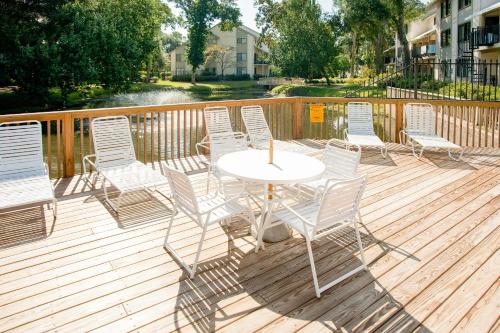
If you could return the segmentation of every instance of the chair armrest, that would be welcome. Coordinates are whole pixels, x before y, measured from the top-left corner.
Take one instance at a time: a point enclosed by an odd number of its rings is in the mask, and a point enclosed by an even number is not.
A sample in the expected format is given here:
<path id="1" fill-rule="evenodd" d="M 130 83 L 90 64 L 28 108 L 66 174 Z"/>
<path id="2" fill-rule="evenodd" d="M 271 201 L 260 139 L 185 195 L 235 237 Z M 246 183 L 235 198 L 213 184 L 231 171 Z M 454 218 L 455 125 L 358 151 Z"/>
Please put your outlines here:
<path id="1" fill-rule="evenodd" d="M 83 171 L 85 175 L 87 173 L 86 162 L 96 169 L 97 171 L 96 165 L 93 161 L 89 160 L 92 158 L 96 159 L 96 155 L 94 154 L 90 154 L 92 155 L 87 155 L 83 157 L 82 166 L 83 164 Z"/>

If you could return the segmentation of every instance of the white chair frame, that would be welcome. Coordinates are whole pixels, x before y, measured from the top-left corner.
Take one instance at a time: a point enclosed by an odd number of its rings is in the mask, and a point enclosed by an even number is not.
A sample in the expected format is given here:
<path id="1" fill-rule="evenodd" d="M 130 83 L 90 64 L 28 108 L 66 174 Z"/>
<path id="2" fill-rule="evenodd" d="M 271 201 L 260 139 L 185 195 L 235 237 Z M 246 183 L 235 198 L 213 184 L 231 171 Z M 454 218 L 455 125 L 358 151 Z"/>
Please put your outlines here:
<path id="1" fill-rule="evenodd" d="M 301 205 L 297 207 L 293 207 L 283 204 L 283 209 L 274 213 L 274 216 L 280 219 L 301 234 L 305 238 L 311 268 L 316 296 L 319 298 L 324 291 L 353 275 L 363 270 L 367 269 L 367 265 L 359 231 L 358 222 L 362 223 L 359 207 L 361 198 L 365 188 L 367 180 L 366 175 L 354 179 L 337 182 L 331 186 L 324 192 L 320 204 L 315 200 Z M 354 228 L 360 253 L 362 264 L 356 268 L 334 280 L 320 287 L 318 280 L 311 243 L 316 240 L 322 237 L 349 226 Z"/>
<path id="2" fill-rule="evenodd" d="M 440 149 L 445 149 L 448 151 L 448 155 L 452 160 L 459 161 L 461 160 L 464 152 L 463 148 L 437 135 L 435 117 L 436 117 L 431 104 L 423 103 L 408 103 L 404 105 L 405 123 L 405 128 L 399 132 L 401 144 L 410 142 L 413 155 L 418 159 L 422 157 L 425 149 L 433 148 Z M 459 151 L 458 157 L 452 156 L 452 150 Z M 416 146 L 420 146 L 420 152 L 417 153 Z M 407 140 L 403 140 L 403 136 L 407 138 Z"/>
<path id="3" fill-rule="evenodd" d="M 356 178 L 361 156 L 361 151 L 360 147 L 356 145 L 357 149 L 353 151 L 348 149 L 349 144 L 344 141 L 336 139 L 330 139 L 326 144 L 320 159 L 326 166 L 326 170 L 321 179 L 319 180 L 298 185 L 301 187 L 310 188 L 314 190 L 314 197 L 315 199 L 334 183 L 345 180 Z M 346 149 L 338 148 L 345 145 Z"/>
<path id="4" fill-rule="evenodd" d="M 246 196 L 246 200 L 247 208 L 238 203 L 242 195 L 238 195 L 231 199 L 224 198 L 222 194 L 218 192 L 208 194 L 202 197 L 196 197 L 194 190 L 188 176 L 181 172 L 166 166 L 167 177 L 172 191 L 172 196 L 174 207 L 174 211 L 170 218 L 164 242 L 164 246 L 187 271 L 191 279 L 195 276 L 200 254 L 202 249 L 206 233 L 209 226 L 219 222 L 225 222 L 229 220 L 233 217 L 240 217 L 256 227 L 257 225 L 254 215 L 250 207 L 248 196 Z M 179 211 L 181 211 L 194 221 L 202 230 L 200 239 L 192 266 L 186 263 L 168 242 L 169 237 L 174 220 Z M 204 209 L 200 207 L 202 205 L 208 207 Z"/>
<path id="5" fill-rule="evenodd" d="M 257 149 L 269 149 L 269 144 L 270 140 L 273 140 L 274 149 L 306 154 L 309 155 L 317 153 L 319 150 L 306 146 L 274 139 L 265 117 L 263 109 L 260 105 L 255 105 L 253 106 L 245 106 L 241 107 L 241 114 L 246 130 L 250 144 Z"/>
<path id="6" fill-rule="evenodd" d="M 155 191 L 157 192 L 169 201 L 171 201 L 169 197 L 158 190 L 157 186 L 165 185 L 169 182 L 161 173 L 152 169 L 136 159 L 130 128 L 129 119 L 124 116 L 110 116 L 104 117 L 94 118 L 92 122 L 92 129 L 95 154 L 85 156 L 83 165 L 84 169 L 84 174 L 87 175 L 87 170 L 86 163 L 90 164 L 96 171 L 92 185 L 94 186 L 98 178 L 102 176 L 102 185 L 106 201 L 115 212 L 119 213 L 120 206 L 122 197 L 128 193 L 144 190 L 152 196 Z M 114 204 L 110 199 L 107 188 L 108 182 L 120 192 Z M 95 162 L 90 160 L 95 158 Z"/>
<path id="7" fill-rule="evenodd" d="M 8 122 L 0 123 L 0 210 L 7 210 L 40 204 L 44 204 L 48 203 L 53 205 L 52 212 L 55 220 L 57 217 L 57 200 L 55 197 L 53 184 L 50 180 L 47 166 L 44 162 L 43 155 L 42 132 L 40 121 L 29 120 L 20 122 Z"/>
<path id="8" fill-rule="evenodd" d="M 348 128 L 344 130 L 344 139 L 351 145 L 355 145 L 359 147 L 375 147 L 380 148 L 381 155 L 385 158 L 387 157 L 387 145 L 376 135 L 374 130 L 372 104 L 363 102 L 351 102 L 347 104 L 348 118 Z M 370 143 L 356 141 L 353 136 L 357 135 L 369 138 Z"/>

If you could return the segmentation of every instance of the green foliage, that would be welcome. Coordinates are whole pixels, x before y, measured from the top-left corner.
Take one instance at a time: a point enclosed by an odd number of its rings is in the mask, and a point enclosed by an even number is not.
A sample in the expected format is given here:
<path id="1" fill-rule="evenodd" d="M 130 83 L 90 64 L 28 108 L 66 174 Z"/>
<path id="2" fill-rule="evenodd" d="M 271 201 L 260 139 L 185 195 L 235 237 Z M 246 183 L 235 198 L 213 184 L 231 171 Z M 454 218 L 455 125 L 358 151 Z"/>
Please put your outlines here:
<path id="1" fill-rule="evenodd" d="M 162 36 L 162 45 L 163 49 L 166 53 L 170 53 L 184 42 L 184 38 L 182 34 L 176 31 L 175 31 L 171 33 L 164 33 Z"/>
<path id="2" fill-rule="evenodd" d="M 310 79 L 329 76 L 334 59 L 338 52 L 336 41 L 335 26 L 333 18 L 322 15 L 321 7 L 316 2 L 307 0 L 285 0 L 281 2 L 270 0 L 256 0 L 259 10 L 257 19 L 258 23 L 263 29 L 262 42 L 269 46 L 271 50 L 271 63 L 278 68 L 281 75 L 295 77 L 301 77 Z"/>
<path id="3" fill-rule="evenodd" d="M 475 84 L 468 82 L 462 82 L 451 82 L 441 87 L 438 91 L 439 94 L 451 97 L 465 99 L 477 100 L 492 101 L 500 99 L 500 87 L 496 86 L 488 85 L 481 85 Z"/>
<path id="4" fill-rule="evenodd" d="M 59 87 L 64 102 L 72 91 L 89 84 L 101 84 L 114 89 L 122 89 L 139 78 L 139 71 L 153 56 L 159 50 L 161 26 L 170 16 L 170 9 L 159 0 L 79 0 L 75 1 L 53 0 L 40 2 L 13 2 L 7 10 L 2 6 L 0 25 L 2 31 L 0 38 L 2 66 L 16 85 L 20 86 L 21 91 L 33 96 L 48 97 L 49 87 Z"/>
<path id="5" fill-rule="evenodd" d="M 196 81 L 201 82 L 212 82 L 225 80 L 226 81 L 246 81 L 251 79 L 250 75 L 246 74 L 240 75 L 227 75 L 223 76 L 210 74 L 204 74 L 202 75 L 196 75 Z M 181 75 L 172 75 L 172 81 L 177 82 L 190 82 L 192 78 L 192 74 L 185 74 Z"/>
<path id="6" fill-rule="evenodd" d="M 220 20 L 220 26 L 223 31 L 228 31 L 239 25 L 240 12 L 234 0 L 173 0 L 176 4 L 183 12 L 185 21 L 188 31 L 188 37 L 187 58 L 193 69 L 193 74 L 198 68 L 205 63 L 205 52 L 207 45 L 207 39 L 211 26 L 216 20 Z M 192 78 L 195 79 L 194 74 Z"/>

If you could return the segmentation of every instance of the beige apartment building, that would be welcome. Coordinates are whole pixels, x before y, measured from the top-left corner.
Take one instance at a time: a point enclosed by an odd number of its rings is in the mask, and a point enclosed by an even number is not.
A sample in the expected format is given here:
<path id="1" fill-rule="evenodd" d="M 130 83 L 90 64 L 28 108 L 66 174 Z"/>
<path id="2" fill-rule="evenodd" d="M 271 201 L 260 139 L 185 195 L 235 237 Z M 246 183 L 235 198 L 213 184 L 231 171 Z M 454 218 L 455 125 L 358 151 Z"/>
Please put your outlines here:
<path id="1" fill-rule="evenodd" d="M 499 23 L 500 11 L 500 0 L 433 0 L 428 5 L 425 14 L 420 18 L 409 23 L 407 27 L 407 38 L 409 42 L 413 58 L 427 59 L 439 61 L 456 61 L 462 58 L 471 58 L 475 60 L 500 61 L 500 27 Z M 402 54 L 397 37 L 395 47 L 387 51 L 387 59 L 401 60 Z M 391 58 L 391 51 L 395 54 Z"/>
<path id="2" fill-rule="evenodd" d="M 211 33 L 208 39 L 208 46 L 217 45 L 229 49 L 231 54 L 226 59 L 229 66 L 224 65 L 224 75 L 242 75 L 247 74 L 252 77 L 256 75 L 261 76 L 269 76 L 270 72 L 270 65 L 266 60 L 270 50 L 265 45 L 259 46 L 257 43 L 259 37 L 259 33 L 243 25 L 236 28 L 230 31 L 222 31 L 218 24 L 211 29 Z M 187 62 L 186 55 L 186 45 L 182 45 L 171 52 L 171 73 L 177 75 L 188 74 L 192 74 L 192 66 Z M 222 75 L 222 69 L 220 63 L 211 62 L 198 69 L 199 74 L 206 72 L 214 73 L 218 75 Z"/>

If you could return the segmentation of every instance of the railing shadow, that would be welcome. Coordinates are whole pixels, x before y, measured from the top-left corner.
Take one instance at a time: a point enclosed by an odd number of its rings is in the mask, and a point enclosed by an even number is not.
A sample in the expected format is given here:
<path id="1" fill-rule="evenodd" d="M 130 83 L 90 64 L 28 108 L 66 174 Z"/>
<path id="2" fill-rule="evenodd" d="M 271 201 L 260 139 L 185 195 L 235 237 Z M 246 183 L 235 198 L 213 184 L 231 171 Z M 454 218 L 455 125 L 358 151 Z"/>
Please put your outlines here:
<path id="1" fill-rule="evenodd" d="M 38 241 L 49 237 L 52 233 L 55 225 L 55 221 L 50 210 L 44 209 L 44 205 L 39 205 L 37 206 L 24 208 L 24 209 L 0 212 L 0 248 L 6 248 Z M 51 223 L 49 230 L 47 227 L 47 223 Z"/>
<path id="2" fill-rule="evenodd" d="M 181 279 L 179 290 L 185 291 L 177 295 L 175 307 L 174 320 L 169 329 L 178 330 L 187 325 L 192 330 L 199 332 L 214 331 L 257 310 L 272 311 L 281 317 L 308 323 L 319 323 L 326 328 L 335 331 L 348 331 L 352 328 L 365 325 L 388 313 L 402 315 L 406 324 L 416 327 L 420 325 L 418 321 L 405 312 L 404 306 L 391 297 L 389 291 L 385 289 L 369 271 L 362 271 L 324 292 L 321 298 L 316 298 L 305 244 L 302 239 L 295 237 L 289 240 L 285 247 L 281 243 L 269 244 L 265 251 L 255 254 L 253 250 L 244 251 L 234 245 L 233 240 L 248 233 L 240 229 L 236 235 L 226 228 L 228 239 L 227 255 L 199 262 L 197 277 L 191 280 L 184 274 Z M 316 265 L 320 279 L 320 285 L 332 280 L 361 264 L 357 255 L 357 245 L 355 235 L 352 230 L 331 234 L 313 245 Z M 381 246 L 384 254 L 394 250 L 413 258 L 413 256 L 398 248 L 377 240 L 370 233 L 362 233 L 364 247 L 372 245 Z M 383 307 L 370 308 L 376 301 L 383 302 Z"/>

